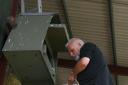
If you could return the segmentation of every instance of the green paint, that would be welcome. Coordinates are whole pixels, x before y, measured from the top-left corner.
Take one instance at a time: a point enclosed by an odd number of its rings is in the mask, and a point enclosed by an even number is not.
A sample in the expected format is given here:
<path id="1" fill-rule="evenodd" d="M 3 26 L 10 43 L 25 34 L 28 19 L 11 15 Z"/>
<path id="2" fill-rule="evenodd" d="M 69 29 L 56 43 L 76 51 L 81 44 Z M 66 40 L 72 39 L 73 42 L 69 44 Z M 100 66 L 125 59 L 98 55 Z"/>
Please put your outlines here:
<path id="1" fill-rule="evenodd" d="M 2 48 L 4 43 L 3 39 L 4 40 L 5 35 L 4 31 L 5 33 L 6 26 L 5 25 L 7 17 L 10 16 L 11 12 L 11 6 L 12 0 L 0 0 L 0 51 Z"/>

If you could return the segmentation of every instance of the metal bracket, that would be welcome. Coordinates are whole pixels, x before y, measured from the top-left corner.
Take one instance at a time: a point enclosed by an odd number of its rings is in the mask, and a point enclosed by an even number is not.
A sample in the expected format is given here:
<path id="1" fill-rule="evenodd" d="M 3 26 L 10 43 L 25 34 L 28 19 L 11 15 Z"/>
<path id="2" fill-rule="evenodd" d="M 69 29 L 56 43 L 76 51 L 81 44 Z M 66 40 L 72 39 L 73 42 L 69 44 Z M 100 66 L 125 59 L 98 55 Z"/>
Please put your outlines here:
<path id="1" fill-rule="evenodd" d="M 30 13 L 26 12 L 25 8 L 26 8 L 25 4 L 25 0 L 21 0 L 21 15 L 42 15 L 43 11 L 42 13 L 42 0 L 37 0 L 37 4 L 38 8 L 37 6 L 38 10 L 38 11 L 34 13 L 28 12 Z"/>

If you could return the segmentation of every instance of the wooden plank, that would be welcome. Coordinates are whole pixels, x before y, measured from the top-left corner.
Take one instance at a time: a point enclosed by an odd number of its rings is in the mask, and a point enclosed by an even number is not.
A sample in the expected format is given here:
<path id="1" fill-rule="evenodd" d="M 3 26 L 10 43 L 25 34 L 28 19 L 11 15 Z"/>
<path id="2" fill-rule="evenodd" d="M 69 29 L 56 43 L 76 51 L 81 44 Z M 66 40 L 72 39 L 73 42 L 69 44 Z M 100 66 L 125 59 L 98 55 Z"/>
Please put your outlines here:
<path id="1" fill-rule="evenodd" d="M 128 67 L 116 66 L 112 65 L 108 65 L 110 71 L 113 75 L 117 75 L 128 76 Z M 60 67 L 69 68 L 73 68 L 73 66 L 74 66 L 76 62 L 72 60 L 60 59 L 58 61 L 58 66 Z"/>

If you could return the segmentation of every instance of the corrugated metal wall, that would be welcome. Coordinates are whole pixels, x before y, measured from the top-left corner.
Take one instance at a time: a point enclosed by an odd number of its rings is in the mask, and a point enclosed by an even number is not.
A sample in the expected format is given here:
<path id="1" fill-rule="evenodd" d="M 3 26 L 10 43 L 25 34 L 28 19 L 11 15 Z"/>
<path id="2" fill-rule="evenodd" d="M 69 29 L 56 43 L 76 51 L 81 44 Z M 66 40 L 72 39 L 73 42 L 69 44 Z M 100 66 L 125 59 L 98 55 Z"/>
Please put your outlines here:
<path id="1" fill-rule="evenodd" d="M 109 22 L 108 7 L 107 2 L 101 3 L 100 0 L 99 1 L 98 3 L 98 1 L 94 0 L 93 1 L 81 0 L 77 1 L 79 0 L 65 0 L 65 6 L 68 13 L 68 16 L 71 27 L 72 32 L 74 37 L 78 37 L 83 39 L 89 41 L 96 43 L 102 50 L 104 54 L 106 59 L 107 59 L 108 63 L 112 63 L 113 58 L 112 53 L 111 38 L 110 31 Z"/>
<path id="2" fill-rule="evenodd" d="M 66 23 L 65 22 L 64 9 L 62 5 L 62 1 L 60 0 L 43 0 L 43 11 L 48 12 L 54 12 L 59 14 L 61 19 L 62 23 Z"/>
<path id="3" fill-rule="evenodd" d="M 116 44 L 117 58 L 117 64 L 121 66 L 128 66 L 127 59 L 128 61 L 128 56 L 127 58 L 128 52 L 127 53 L 128 47 L 128 10 L 127 12 L 128 8 L 128 4 L 127 5 L 126 2 L 126 0 L 124 0 L 124 3 L 123 1 L 113 2 L 113 8 L 114 22 L 114 26 L 115 34 Z M 128 1 L 127 2 L 128 3 Z"/>
<path id="4" fill-rule="evenodd" d="M 118 85 L 128 85 L 128 77 L 126 76 L 119 76 L 118 79 Z"/>
<path id="5" fill-rule="evenodd" d="M 128 0 L 114 0 L 112 6 L 113 4 L 113 14 L 114 22 L 115 38 L 116 47 L 117 59 L 117 64 L 121 66 L 125 66 L 128 67 L 128 55 L 127 57 L 128 53 Z M 127 85 L 128 83 L 128 76 L 118 76 L 118 79 L 119 85 Z"/>

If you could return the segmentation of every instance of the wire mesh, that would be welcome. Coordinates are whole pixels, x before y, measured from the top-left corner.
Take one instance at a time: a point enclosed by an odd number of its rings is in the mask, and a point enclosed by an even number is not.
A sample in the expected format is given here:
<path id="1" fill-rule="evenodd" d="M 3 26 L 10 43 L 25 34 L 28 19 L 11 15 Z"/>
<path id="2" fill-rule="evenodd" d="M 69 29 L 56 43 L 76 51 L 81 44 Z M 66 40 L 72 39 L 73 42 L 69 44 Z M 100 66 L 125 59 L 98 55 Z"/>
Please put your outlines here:
<path id="1" fill-rule="evenodd" d="M 38 5 L 37 1 L 39 0 L 24 0 L 25 6 L 25 12 L 28 13 L 37 13 L 38 11 Z"/>

